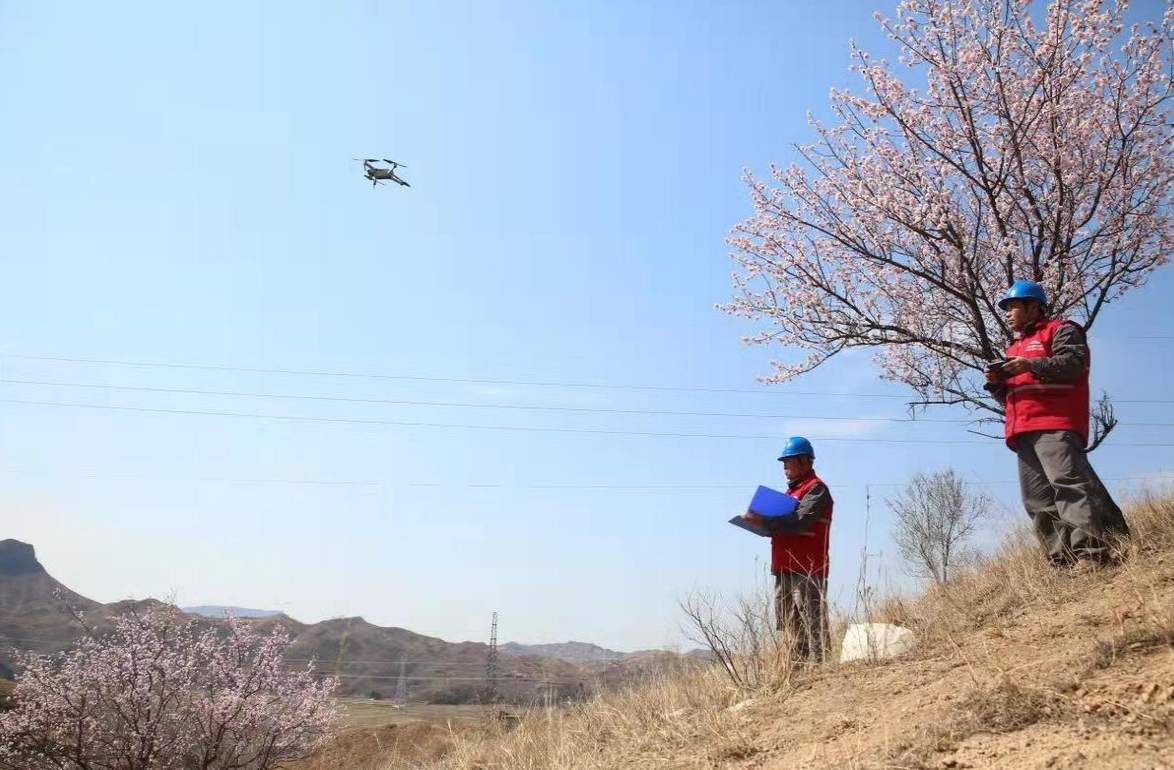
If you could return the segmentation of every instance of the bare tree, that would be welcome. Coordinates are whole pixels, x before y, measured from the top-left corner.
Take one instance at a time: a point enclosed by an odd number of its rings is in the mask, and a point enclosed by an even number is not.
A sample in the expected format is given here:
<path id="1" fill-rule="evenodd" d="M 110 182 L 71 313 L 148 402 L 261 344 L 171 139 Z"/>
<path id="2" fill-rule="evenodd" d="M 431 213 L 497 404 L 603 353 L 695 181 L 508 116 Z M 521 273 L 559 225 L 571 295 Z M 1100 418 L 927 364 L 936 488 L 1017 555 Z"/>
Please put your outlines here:
<path id="1" fill-rule="evenodd" d="M 993 501 L 986 493 L 969 490 L 961 477 L 951 468 L 931 475 L 917 474 L 897 497 L 885 501 L 895 515 L 892 527 L 892 536 L 912 575 L 942 584 L 948 582 L 952 570 L 972 552 L 968 545 L 980 522 L 989 515 Z"/>
<path id="2" fill-rule="evenodd" d="M 678 602 L 686 620 L 682 629 L 688 639 L 707 648 L 734 686 L 743 691 L 777 688 L 788 680 L 792 670 L 789 642 L 776 628 L 771 613 L 771 592 L 765 589 L 755 594 L 738 596 L 730 600 L 703 591 L 693 591 Z"/>

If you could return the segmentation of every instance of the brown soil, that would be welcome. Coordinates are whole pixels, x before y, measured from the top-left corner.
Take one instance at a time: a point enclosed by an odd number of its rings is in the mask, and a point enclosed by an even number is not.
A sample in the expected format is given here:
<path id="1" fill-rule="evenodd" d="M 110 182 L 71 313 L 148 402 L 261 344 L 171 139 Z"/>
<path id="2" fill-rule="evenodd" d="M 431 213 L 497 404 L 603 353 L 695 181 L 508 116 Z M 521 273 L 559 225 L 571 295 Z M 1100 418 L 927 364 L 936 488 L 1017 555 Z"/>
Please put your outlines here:
<path id="1" fill-rule="evenodd" d="M 424 762 L 434 761 L 447 754 L 453 746 L 453 730 L 430 722 L 418 721 L 400 724 L 390 724 L 377 727 L 354 728 L 345 730 L 323 750 L 309 759 L 291 766 L 291 770 L 382 770 L 388 767 L 411 767 Z"/>
<path id="2" fill-rule="evenodd" d="M 1140 561 L 1101 573 L 1054 576 L 1046 607 L 1022 606 L 963 636 L 948 638 L 904 660 L 843 667 L 814 676 L 801 690 L 779 700 L 757 701 L 742 712 L 749 738 L 745 761 L 714 764 L 727 767 L 799 768 L 947 768 L 1120 770 L 1174 768 L 1174 554 L 1135 555 Z"/>

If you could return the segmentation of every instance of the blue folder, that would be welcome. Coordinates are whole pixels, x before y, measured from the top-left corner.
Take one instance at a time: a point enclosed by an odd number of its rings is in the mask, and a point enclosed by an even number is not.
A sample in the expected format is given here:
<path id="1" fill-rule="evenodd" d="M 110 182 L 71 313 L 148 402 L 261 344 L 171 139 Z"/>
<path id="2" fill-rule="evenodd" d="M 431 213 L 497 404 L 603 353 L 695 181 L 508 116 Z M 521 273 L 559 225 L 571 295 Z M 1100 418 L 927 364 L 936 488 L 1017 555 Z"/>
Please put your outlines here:
<path id="1" fill-rule="evenodd" d="M 746 521 L 739 515 L 730 519 L 728 523 L 732 524 L 761 537 L 771 537 L 771 533 Z"/>
<path id="2" fill-rule="evenodd" d="M 798 506 L 798 499 L 764 486 L 759 486 L 748 507 L 748 511 L 767 517 L 787 516 L 793 514 Z"/>
<path id="3" fill-rule="evenodd" d="M 749 511 L 765 517 L 776 517 L 793 515 L 798 506 L 798 500 L 790 496 L 773 489 L 763 486 L 759 486 L 748 507 Z M 739 516 L 729 519 L 729 523 L 762 537 L 770 537 L 771 533 L 746 521 Z"/>

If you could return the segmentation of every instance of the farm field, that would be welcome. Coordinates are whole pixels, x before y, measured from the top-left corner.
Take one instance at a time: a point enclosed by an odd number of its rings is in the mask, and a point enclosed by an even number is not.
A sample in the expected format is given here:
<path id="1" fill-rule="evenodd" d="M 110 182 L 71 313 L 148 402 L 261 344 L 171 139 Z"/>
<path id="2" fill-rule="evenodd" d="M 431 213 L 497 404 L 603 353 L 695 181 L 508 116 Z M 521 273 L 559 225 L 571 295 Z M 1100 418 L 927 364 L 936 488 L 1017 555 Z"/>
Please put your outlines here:
<path id="1" fill-rule="evenodd" d="M 446 705 L 410 704 L 400 707 L 385 701 L 378 701 L 362 698 L 342 698 L 341 702 L 347 712 L 344 722 L 346 728 L 369 728 L 423 721 L 443 726 L 464 726 L 481 721 L 487 713 L 498 710 L 492 707 L 477 705 Z"/>

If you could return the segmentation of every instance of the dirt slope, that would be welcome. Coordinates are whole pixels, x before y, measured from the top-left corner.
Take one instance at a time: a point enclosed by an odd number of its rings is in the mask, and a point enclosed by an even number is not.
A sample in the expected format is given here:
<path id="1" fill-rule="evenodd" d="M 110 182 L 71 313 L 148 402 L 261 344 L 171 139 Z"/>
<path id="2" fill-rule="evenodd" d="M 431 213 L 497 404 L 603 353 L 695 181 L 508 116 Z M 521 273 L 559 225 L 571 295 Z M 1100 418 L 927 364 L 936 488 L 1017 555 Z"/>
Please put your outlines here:
<path id="1" fill-rule="evenodd" d="M 1160 556 L 1146 573 L 1153 585 L 1137 585 L 1141 570 L 1057 578 L 1052 590 L 1053 606 L 1019 608 L 995 619 L 984 629 L 923 651 L 920 655 L 883 664 L 849 666 L 819 675 L 786 699 L 756 701 L 743 709 L 738 732 L 747 735 L 747 761 L 728 766 L 776 768 L 886 767 L 1027 768 L 1173 768 L 1174 756 L 1174 649 L 1171 645 L 1170 609 L 1174 606 L 1174 557 Z M 1155 622 L 1146 611 L 1163 606 L 1167 616 Z"/>
<path id="2" fill-rule="evenodd" d="M 994 562 L 912 602 L 893 601 L 870 612 L 870 619 L 899 623 L 917 632 L 921 646 L 899 660 L 826 666 L 815 671 L 795 671 L 772 691 L 738 692 L 717 671 L 684 672 L 638 690 L 604 698 L 575 709 L 531 716 L 508 735 L 480 737 L 471 732 L 456 739 L 452 752 L 428 767 L 438 770 L 642 770 L 690 768 L 762 768 L 766 770 L 856 770 L 952 768 L 1114 770 L 1174 770 L 1174 496 L 1134 502 L 1129 511 L 1136 541 L 1124 565 L 1093 572 L 1056 571 L 1046 566 L 1033 544 L 1020 542 Z"/>

